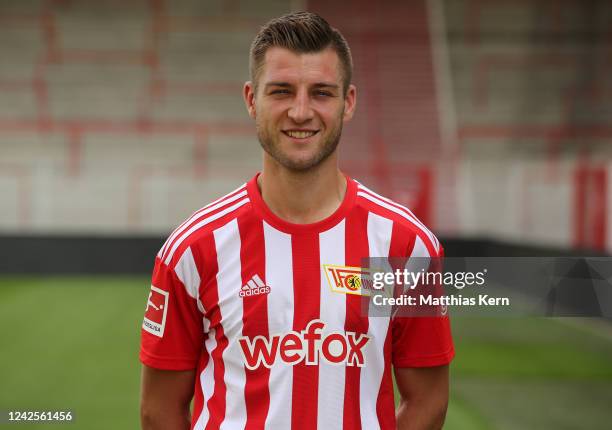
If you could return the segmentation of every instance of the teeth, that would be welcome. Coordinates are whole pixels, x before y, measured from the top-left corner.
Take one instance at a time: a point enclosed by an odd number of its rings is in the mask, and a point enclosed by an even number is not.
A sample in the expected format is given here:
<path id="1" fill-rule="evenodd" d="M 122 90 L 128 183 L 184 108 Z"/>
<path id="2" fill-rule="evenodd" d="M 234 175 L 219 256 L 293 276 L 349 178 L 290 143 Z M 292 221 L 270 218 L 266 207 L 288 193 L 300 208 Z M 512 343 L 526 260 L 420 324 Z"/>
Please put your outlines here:
<path id="1" fill-rule="evenodd" d="M 291 137 L 295 138 L 302 139 L 313 136 L 316 132 L 310 131 L 287 131 L 286 133 Z"/>

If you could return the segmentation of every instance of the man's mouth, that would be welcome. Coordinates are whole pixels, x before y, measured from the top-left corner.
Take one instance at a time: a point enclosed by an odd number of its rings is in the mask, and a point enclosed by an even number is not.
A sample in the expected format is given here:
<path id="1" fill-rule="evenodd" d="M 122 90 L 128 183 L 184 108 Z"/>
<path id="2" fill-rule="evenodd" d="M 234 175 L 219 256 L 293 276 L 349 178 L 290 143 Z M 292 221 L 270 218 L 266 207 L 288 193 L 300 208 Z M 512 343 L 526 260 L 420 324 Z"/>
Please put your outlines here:
<path id="1" fill-rule="evenodd" d="M 282 132 L 290 137 L 297 139 L 305 139 L 313 136 L 318 133 L 318 130 L 286 130 Z"/>

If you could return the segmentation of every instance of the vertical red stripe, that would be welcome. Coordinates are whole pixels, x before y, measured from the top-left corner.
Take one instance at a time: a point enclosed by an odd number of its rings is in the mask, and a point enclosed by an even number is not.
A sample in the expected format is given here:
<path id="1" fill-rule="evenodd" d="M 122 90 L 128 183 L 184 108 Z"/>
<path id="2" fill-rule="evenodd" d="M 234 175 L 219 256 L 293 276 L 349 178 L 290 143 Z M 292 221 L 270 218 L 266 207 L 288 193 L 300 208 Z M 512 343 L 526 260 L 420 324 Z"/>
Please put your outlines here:
<path id="1" fill-rule="evenodd" d="M 433 221 L 433 202 L 435 201 L 435 197 L 434 193 L 435 191 L 433 173 L 431 168 L 427 166 L 420 168 L 418 172 L 419 184 L 418 198 L 414 212 L 416 217 L 425 225 L 430 228 L 434 228 Z"/>
<path id="2" fill-rule="evenodd" d="M 592 247 L 597 250 L 604 251 L 606 247 L 606 239 L 607 233 L 606 229 L 607 213 L 607 168 L 594 168 L 592 173 L 593 179 L 593 201 L 592 208 L 593 212 L 592 229 L 593 236 Z"/>
<path id="3" fill-rule="evenodd" d="M 245 215 L 237 219 L 241 241 L 241 248 L 240 252 L 242 284 L 246 284 L 257 274 L 266 284 L 265 275 L 265 250 L 263 226 L 262 221 L 254 216 Z M 247 417 L 245 429 L 264 429 L 270 402 L 269 384 L 270 370 L 263 365 L 254 370 L 245 369 L 246 382 L 245 387 L 245 398 Z M 267 305 L 267 294 L 243 297 L 243 335 L 252 338 L 259 335 L 269 337 Z"/>
<path id="4" fill-rule="evenodd" d="M 607 235 L 607 172 L 606 168 L 596 167 L 590 167 L 582 164 L 577 167 L 574 178 L 574 247 L 600 250 L 605 251 Z"/>
<path id="5" fill-rule="evenodd" d="M 364 267 L 366 263 L 365 259 L 369 258 L 369 249 L 367 233 L 367 227 L 368 211 L 360 208 L 352 211 L 346 219 L 345 240 L 345 257 L 347 266 Z M 360 407 L 360 383 L 361 367 L 346 367 L 345 382 L 343 426 L 345 430 L 361 430 Z M 349 331 L 361 333 L 367 333 L 368 327 L 368 314 L 362 314 L 362 297 L 354 295 L 346 294 L 346 310 L 345 331 Z"/>
<path id="6" fill-rule="evenodd" d="M 217 344 L 211 355 L 214 365 L 214 390 L 210 399 L 204 399 L 204 405 L 209 409 L 210 417 L 205 430 L 218 428 L 224 419 L 226 411 L 226 387 L 224 381 L 225 366 L 222 355 L 228 344 L 221 322 L 221 314 L 219 306 L 219 299 L 216 275 L 218 271 L 217 255 L 213 234 L 209 233 L 199 241 L 197 246 L 191 247 L 200 254 L 200 258 L 207 270 L 201 272 L 205 278 L 202 282 L 203 287 L 200 293 L 200 298 L 206 312 L 206 316 L 210 322 L 210 329 L 215 329 L 215 336 Z"/>
<path id="7" fill-rule="evenodd" d="M 319 236 L 315 233 L 306 233 L 292 235 L 292 249 L 294 300 L 294 312 L 293 331 L 302 331 L 311 320 L 319 318 L 320 314 L 320 288 L 321 282 L 320 275 Z M 317 428 L 318 399 L 318 366 L 307 366 L 303 361 L 293 367 L 292 410 L 291 422 L 294 429 L 306 430 Z"/>

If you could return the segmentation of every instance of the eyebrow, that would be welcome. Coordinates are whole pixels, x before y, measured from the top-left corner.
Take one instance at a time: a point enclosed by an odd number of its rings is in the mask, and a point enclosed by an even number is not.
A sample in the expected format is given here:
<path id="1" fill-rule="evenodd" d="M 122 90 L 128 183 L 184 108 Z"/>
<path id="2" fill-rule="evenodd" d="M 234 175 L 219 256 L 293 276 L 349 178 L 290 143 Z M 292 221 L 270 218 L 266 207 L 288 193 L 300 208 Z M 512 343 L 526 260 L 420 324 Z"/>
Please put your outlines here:
<path id="1" fill-rule="evenodd" d="M 338 89 L 339 87 L 339 85 L 330 83 L 320 82 L 322 83 L 317 83 L 313 86 L 315 87 L 320 88 L 327 88 Z"/>
<path id="2" fill-rule="evenodd" d="M 270 82 L 266 84 L 265 85 L 266 88 L 273 87 L 277 87 L 288 88 L 293 86 L 290 83 L 286 82 Z M 318 88 L 325 88 L 338 89 L 339 85 L 331 83 L 322 82 L 318 82 L 313 85 L 313 87 Z"/>

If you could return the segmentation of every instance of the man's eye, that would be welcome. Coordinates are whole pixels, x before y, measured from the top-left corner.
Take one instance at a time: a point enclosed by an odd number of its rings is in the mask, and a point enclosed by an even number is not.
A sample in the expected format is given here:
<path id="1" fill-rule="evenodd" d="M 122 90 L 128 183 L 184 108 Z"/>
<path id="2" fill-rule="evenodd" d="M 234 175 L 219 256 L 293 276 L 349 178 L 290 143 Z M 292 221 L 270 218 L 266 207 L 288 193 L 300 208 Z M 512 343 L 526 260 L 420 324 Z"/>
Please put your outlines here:
<path id="1" fill-rule="evenodd" d="M 326 97 L 330 97 L 333 95 L 329 92 L 325 91 L 316 91 L 315 94 L 317 96 Z"/>
<path id="2" fill-rule="evenodd" d="M 272 89 L 271 94 L 289 94 L 289 91 L 285 89 L 278 89 L 277 90 L 273 90 Z"/>

